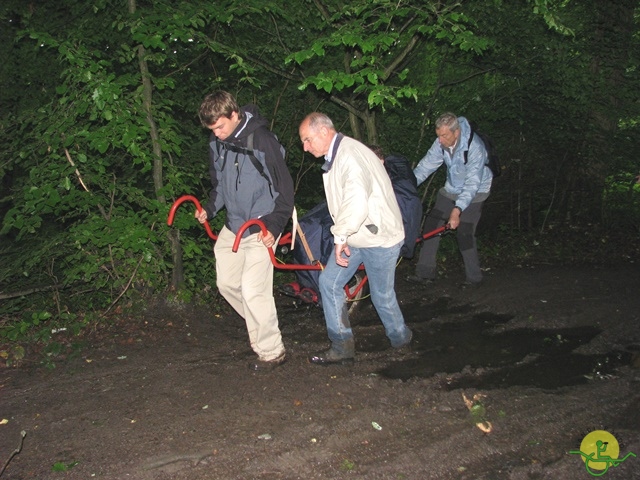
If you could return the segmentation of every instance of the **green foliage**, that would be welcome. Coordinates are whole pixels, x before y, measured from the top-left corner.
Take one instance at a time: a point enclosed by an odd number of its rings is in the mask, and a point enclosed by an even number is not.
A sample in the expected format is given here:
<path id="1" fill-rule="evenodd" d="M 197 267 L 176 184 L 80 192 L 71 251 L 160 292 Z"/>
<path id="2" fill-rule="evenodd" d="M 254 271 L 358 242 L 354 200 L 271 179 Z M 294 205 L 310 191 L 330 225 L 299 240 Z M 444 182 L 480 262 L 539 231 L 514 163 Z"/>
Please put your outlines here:
<path id="1" fill-rule="evenodd" d="M 417 101 L 418 93 L 411 67 L 395 68 L 400 64 L 409 65 L 412 58 L 419 61 L 416 55 L 411 55 L 417 43 L 427 41 L 446 42 L 455 48 L 480 54 L 489 47 L 487 40 L 474 34 L 471 21 L 461 10 L 461 4 L 454 2 L 407 2 L 400 9 L 396 1 L 379 0 L 374 2 L 355 2 L 350 6 L 336 6 L 336 11 L 322 26 L 320 36 L 309 47 L 288 55 L 285 63 L 295 62 L 300 65 L 314 62 L 315 74 L 306 73 L 299 87 L 302 91 L 312 86 L 327 93 L 347 93 L 354 97 L 365 96 L 368 108 L 381 107 L 384 111 L 387 106 L 400 106 L 403 100 L 408 98 Z M 327 70 L 326 64 L 345 66 L 344 70 Z"/>
<path id="2" fill-rule="evenodd" d="M 11 366 L 19 364 L 24 358 L 26 353 L 25 348 L 21 345 L 15 343 L 7 349 L 0 350 L 0 356 L 5 362 L 6 366 Z"/>
<path id="3" fill-rule="evenodd" d="M 41 29 L 48 25 L 35 23 L 19 37 L 22 43 L 31 42 L 44 54 L 57 51 L 56 64 L 61 66 L 60 82 L 49 93 L 48 102 L 37 109 L 17 114 L 14 125 L 21 130 L 21 135 L 3 137 L 8 148 L 5 158 L 11 158 L 10 168 L 17 172 L 12 177 L 10 205 L 3 218 L 2 235 L 37 246 L 25 260 L 19 253 L 3 265 L 2 276 L 17 286 L 21 284 L 19 272 L 27 279 L 34 276 L 32 272 L 49 271 L 41 280 L 57 282 L 61 287 L 84 290 L 90 285 L 93 292 L 83 308 L 104 308 L 124 293 L 167 289 L 169 251 L 164 223 L 169 209 L 155 197 L 191 189 L 186 184 L 198 178 L 168 162 L 164 172 L 172 179 L 163 190 L 157 191 L 150 177 L 156 159 L 151 147 L 150 125 L 141 94 L 141 78 L 136 56 L 136 42 L 146 36 L 135 30 L 154 27 L 134 20 L 131 30 L 124 31 L 123 14 L 112 21 L 118 28 L 110 32 L 106 49 L 91 44 L 92 38 L 84 36 L 81 28 L 74 32 L 66 29 L 64 38 Z M 171 99 L 158 93 L 152 115 L 159 133 L 161 151 L 168 159 L 181 155 L 184 132 L 173 113 L 175 105 Z M 155 90 L 162 93 L 175 87 L 174 79 L 169 76 L 153 76 Z M 171 68 L 164 50 L 146 55 L 149 62 Z M 189 20 L 177 15 L 173 19 L 177 25 L 203 26 L 202 19 L 197 15 Z M 185 41 L 188 31 L 172 29 L 172 41 Z M 152 39 L 146 47 L 164 49 L 162 43 Z M 27 328 L 25 321 L 10 335 Z M 23 17 L 24 22 L 35 21 L 34 17 Z M 187 248 L 187 259 L 195 251 Z M 150 23 L 160 18 L 151 16 Z"/>
<path id="4" fill-rule="evenodd" d="M 495 139 L 507 170 L 494 186 L 484 221 L 502 235 L 497 240 L 486 234 L 481 248 L 494 259 L 528 262 L 543 258 L 591 259 L 617 255 L 616 246 L 638 236 L 640 192 L 632 180 L 639 174 L 634 150 L 640 142 L 638 98 L 640 46 L 637 6 L 624 0 L 608 3 L 561 0 L 421 1 L 362 0 L 281 2 L 273 0 L 244 0 L 138 3 L 133 13 L 125 3 L 112 0 L 27 3 L 7 0 L 0 9 L 0 55 L 0 209 L 1 293 L 17 292 L 0 310 L 4 339 L 44 338 L 61 325 L 76 332 L 116 304 L 131 305 L 139 298 L 172 290 L 174 301 L 214 300 L 215 271 L 210 242 L 188 206 L 176 217 L 172 232 L 165 224 L 171 201 L 186 193 L 205 201 L 210 188 L 207 159 L 208 133 L 198 123 L 196 112 L 203 95 L 221 87 L 235 94 L 241 104 L 256 103 L 288 150 L 287 160 L 296 184 L 296 203 L 303 210 L 322 200 L 320 161 L 302 153 L 297 127 L 303 116 L 314 109 L 327 112 L 342 131 L 418 161 L 434 140 L 433 119 L 448 109 L 470 118 Z M 171 286 L 173 235 L 177 229 L 184 266 L 184 286 Z M 441 172 L 423 188 L 427 207 L 444 180 Z M 456 246 L 445 243 L 442 254 L 457 261 Z M 224 213 L 212 221 L 214 231 L 223 226 Z M 32 316 L 42 311 L 52 312 L 48 320 Z"/>
<path id="5" fill-rule="evenodd" d="M 51 318 L 51 313 L 47 312 L 35 312 L 28 318 L 23 319 L 22 321 L 11 324 L 4 328 L 0 329 L 0 335 L 5 338 L 11 341 L 22 340 L 32 335 L 34 329 L 38 329 L 43 322 Z M 42 330 L 35 336 L 42 338 Z"/>
<path id="6" fill-rule="evenodd" d="M 565 35 L 573 35 L 574 31 L 563 22 L 558 12 L 567 7 L 571 0 L 530 0 L 533 5 L 533 12 L 536 14 L 542 15 L 545 21 L 549 27 Z"/>

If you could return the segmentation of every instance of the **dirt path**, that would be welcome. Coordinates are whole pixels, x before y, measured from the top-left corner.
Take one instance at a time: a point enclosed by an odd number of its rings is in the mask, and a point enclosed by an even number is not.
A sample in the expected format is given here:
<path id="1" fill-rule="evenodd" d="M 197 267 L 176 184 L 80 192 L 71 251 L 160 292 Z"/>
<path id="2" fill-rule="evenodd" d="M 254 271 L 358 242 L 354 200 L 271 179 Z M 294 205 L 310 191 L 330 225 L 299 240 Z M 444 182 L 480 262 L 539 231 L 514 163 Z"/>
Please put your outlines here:
<path id="1" fill-rule="evenodd" d="M 620 459 L 629 452 L 640 455 L 640 267 L 631 266 L 604 269 L 548 266 L 490 271 L 484 286 L 470 291 L 457 289 L 455 279 L 445 279 L 429 290 L 398 282 L 399 299 L 417 341 L 412 351 L 399 354 L 389 350 L 380 324 L 370 305 L 362 304 L 356 319 L 358 358 L 354 367 L 318 367 L 307 364 L 306 355 L 326 347 L 326 335 L 320 309 L 295 306 L 288 297 L 278 297 L 280 314 L 289 361 L 270 374 L 252 374 L 246 366 L 251 356 L 242 322 L 233 314 L 217 317 L 203 311 L 154 308 L 141 319 L 120 326 L 107 341 L 95 342 L 78 357 L 58 364 L 56 369 L 28 368 L 0 370 L 0 418 L 9 422 L 0 426 L 0 469 L 19 445 L 21 431 L 27 432 L 21 452 L 12 457 L 1 479 L 133 479 L 137 480 L 252 479 L 593 479 L 577 453 L 585 436 L 595 430 L 607 430 L 620 445 Z M 640 458 L 628 458 L 602 475 L 607 479 L 640 479 Z M 473 418 L 461 396 L 483 395 Z M 486 435 L 473 424 L 477 419 L 491 422 L 492 432 Z M 398 279 L 405 275 L 409 264 L 400 267 Z M 53 471 L 54 464 L 67 472 Z"/>

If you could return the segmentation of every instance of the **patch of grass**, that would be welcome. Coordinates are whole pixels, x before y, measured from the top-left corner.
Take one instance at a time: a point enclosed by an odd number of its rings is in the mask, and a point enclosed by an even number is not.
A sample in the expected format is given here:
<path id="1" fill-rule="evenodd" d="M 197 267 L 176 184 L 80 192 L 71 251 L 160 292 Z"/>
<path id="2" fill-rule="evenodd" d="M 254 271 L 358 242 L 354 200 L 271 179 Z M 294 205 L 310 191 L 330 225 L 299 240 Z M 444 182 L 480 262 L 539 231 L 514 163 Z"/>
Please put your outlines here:
<path id="1" fill-rule="evenodd" d="M 353 461 L 348 459 L 344 459 L 342 463 L 340 468 L 341 470 L 346 472 L 350 472 L 354 470 L 356 466 L 354 462 Z"/>
<path id="2" fill-rule="evenodd" d="M 74 461 L 70 463 L 62 462 L 56 462 L 52 467 L 52 471 L 57 472 L 66 472 L 79 464 L 79 462 L 75 461 Z"/>

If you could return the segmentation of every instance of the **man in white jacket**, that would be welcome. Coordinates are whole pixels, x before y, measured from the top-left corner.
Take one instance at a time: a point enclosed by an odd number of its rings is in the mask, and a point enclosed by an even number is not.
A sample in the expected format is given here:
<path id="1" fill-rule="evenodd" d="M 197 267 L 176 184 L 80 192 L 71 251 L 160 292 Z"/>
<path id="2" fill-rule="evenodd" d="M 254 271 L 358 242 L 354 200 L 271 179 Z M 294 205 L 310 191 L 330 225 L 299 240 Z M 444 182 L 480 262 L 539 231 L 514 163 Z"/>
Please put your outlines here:
<path id="1" fill-rule="evenodd" d="M 368 278 L 372 302 L 384 326 L 392 347 L 400 349 L 411 342 L 412 332 L 406 325 L 398 304 L 394 287 L 396 263 L 404 240 L 403 222 L 389 177 L 382 163 L 368 147 L 354 139 L 337 132 L 330 118 L 322 113 L 315 112 L 308 115 L 301 123 L 299 131 L 304 150 L 317 157 L 325 157 L 323 180 L 328 207 L 334 224 L 331 230 L 334 237 L 335 258 L 329 260 L 319 279 L 319 284 L 326 324 L 331 347 L 326 351 L 313 355 L 308 359 L 311 363 L 321 365 L 350 363 L 354 361 L 355 349 L 353 334 L 348 317 L 344 286 L 355 273 L 360 264 L 364 264 Z"/>

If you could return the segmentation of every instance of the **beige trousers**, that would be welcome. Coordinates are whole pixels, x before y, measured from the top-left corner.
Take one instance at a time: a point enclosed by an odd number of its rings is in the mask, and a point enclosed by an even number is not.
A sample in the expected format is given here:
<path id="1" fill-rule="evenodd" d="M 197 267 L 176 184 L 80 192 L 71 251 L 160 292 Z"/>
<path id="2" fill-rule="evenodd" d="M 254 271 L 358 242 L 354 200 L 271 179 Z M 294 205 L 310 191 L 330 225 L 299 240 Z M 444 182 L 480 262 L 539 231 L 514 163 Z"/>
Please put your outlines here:
<path id="1" fill-rule="evenodd" d="M 284 350 L 273 293 L 273 272 L 274 268 L 267 250 L 263 243 L 257 240 L 257 233 L 243 238 L 236 254 L 231 250 L 236 237 L 228 228 L 223 227 L 214 246 L 214 253 L 216 260 L 217 287 L 222 295 L 245 321 L 252 350 L 264 361 L 273 360 L 282 354 Z"/>

